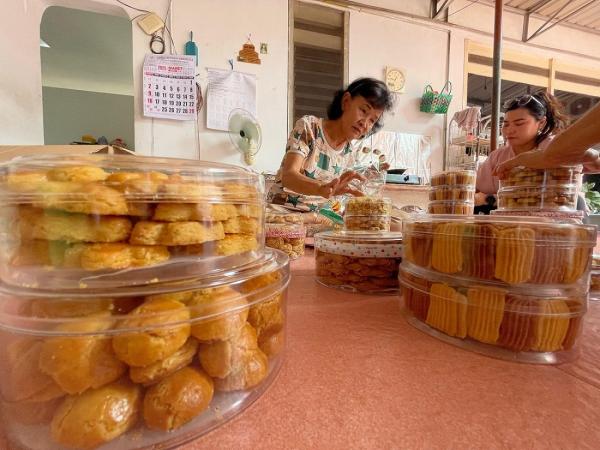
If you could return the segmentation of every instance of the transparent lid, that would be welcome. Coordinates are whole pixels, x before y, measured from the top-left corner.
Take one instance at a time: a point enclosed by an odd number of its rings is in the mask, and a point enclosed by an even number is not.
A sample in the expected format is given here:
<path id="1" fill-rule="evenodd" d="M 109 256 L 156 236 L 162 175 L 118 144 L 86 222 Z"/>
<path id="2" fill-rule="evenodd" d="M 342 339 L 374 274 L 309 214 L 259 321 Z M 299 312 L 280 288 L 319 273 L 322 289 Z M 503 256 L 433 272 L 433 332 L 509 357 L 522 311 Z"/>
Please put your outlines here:
<path id="1" fill-rule="evenodd" d="M 260 175 L 239 167 L 218 163 L 179 159 L 124 155 L 79 155 L 67 158 L 60 155 L 18 157 L 0 164 L 0 202 L 12 204 L 39 204 L 48 207 L 85 201 L 92 195 L 114 202 L 119 202 L 122 195 L 127 202 L 165 202 L 256 203 L 263 202 L 264 182 Z M 115 210 L 107 214 L 120 214 Z M 86 212 L 67 209 L 72 212 Z"/>
<path id="2" fill-rule="evenodd" d="M 430 182 L 432 186 L 441 185 L 452 185 L 459 184 L 457 185 L 471 184 L 475 183 L 476 172 L 473 170 L 449 170 L 434 174 L 431 178 L 431 182 Z"/>
<path id="3" fill-rule="evenodd" d="M 348 200 L 345 210 L 345 214 L 356 214 L 360 215 L 365 214 L 390 214 L 392 202 L 390 198 L 381 198 L 370 196 L 365 196 L 363 197 L 354 197 Z"/>
<path id="4" fill-rule="evenodd" d="M 279 237 L 283 238 L 298 239 L 306 237 L 306 227 L 301 223 L 266 223 L 265 226 L 265 237 L 268 238 Z"/>
<path id="5" fill-rule="evenodd" d="M 110 290 L 63 291 L 16 288 L 0 283 L 0 329 L 44 335 L 92 335 L 100 333 L 104 336 L 134 331 L 147 331 L 166 326 L 193 324 L 200 321 L 217 320 L 224 315 L 247 309 L 251 305 L 268 300 L 277 299 L 289 282 L 289 260 L 286 254 L 277 250 L 267 249 L 262 260 L 243 268 L 223 275 L 206 278 L 191 278 L 182 282 L 157 284 L 150 287 L 126 287 Z M 103 322 L 106 326 L 87 329 L 78 324 L 89 324 L 90 320 Z M 145 313 L 138 308 L 148 302 L 158 303 L 157 308 L 148 308 Z M 130 313 L 133 309 L 138 310 L 132 321 Z"/>
<path id="6" fill-rule="evenodd" d="M 558 185 L 520 185 L 516 186 L 514 185 L 501 187 L 498 191 L 498 195 L 515 195 L 522 194 L 524 195 L 529 194 L 534 195 L 558 193 L 559 194 L 575 194 L 579 191 L 577 185 L 573 184 L 562 184 Z"/>
<path id="7" fill-rule="evenodd" d="M 402 243 L 402 232 L 375 232 L 347 231 L 327 231 L 315 235 L 315 245 L 319 242 L 333 242 L 354 243 L 358 244 L 363 243 L 393 244 L 397 243 L 398 244 Z"/>
<path id="8" fill-rule="evenodd" d="M 502 181 L 501 179 L 501 185 L 513 185 L 530 184 L 534 185 L 567 183 L 566 184 L 575 183 L 582 172 L 582 166 L 569 166 L 546 169 L 536 169 L 522 166 L 514 167 Z"/>
<path id="9" fill-rule="evenodd" d="M 455 190 L 470 191 L 474 191 L 476 187 L 472 184 L 466 184 L 464 185 L 435 185 L 430 187 L 431 192 L 432 191 L 436 191 Z"/>
<path id="10" fill-rule="evenodd" d="M 420 292 L 431 297 L 437 297 L 441 300 L 450 301 L 461 303 L 466 306 L 492 310 L 549 316 L 558 315 L 562 317 L 572 317 L 581 316 L 587 309 L 587 295 L 583 294 L 578 290 L 565 288 L 539 286 L 512 286 L 491 281 L 469 279 L 442 274 L 416 266 L 404 260 L 399 267 L 399 280 L 401 285 Z"/>
<path id="11" fill-rule="evenodd" d="M 489 231 L 483 231 L 483 226 L 495 227 L 498 231 L 526 229 L 531 231 L 520 233 L 511 233 L 504 238 L 513 241 L 535 241 L 537 245 L 554 245 L 563 244 L 568 246 L 585 247 L 596 247 L 596 225 L 582 225 L 550 218 L 515 216 L 500 216 L 468 215 L 464 216 L 444 215 L 414 214 L 404 220 L 403 229 L 405 235 L 434 235 L 437 224 L 456 224 L 456 226 L 446 227 L 443 234 L 450 236 L 463 236 L 473 239 L 490 239 Z M 536 236 L 536 232 L 543 232 L 547 239 Z M 500 234 L 496 239 L 504 239 Z"/>

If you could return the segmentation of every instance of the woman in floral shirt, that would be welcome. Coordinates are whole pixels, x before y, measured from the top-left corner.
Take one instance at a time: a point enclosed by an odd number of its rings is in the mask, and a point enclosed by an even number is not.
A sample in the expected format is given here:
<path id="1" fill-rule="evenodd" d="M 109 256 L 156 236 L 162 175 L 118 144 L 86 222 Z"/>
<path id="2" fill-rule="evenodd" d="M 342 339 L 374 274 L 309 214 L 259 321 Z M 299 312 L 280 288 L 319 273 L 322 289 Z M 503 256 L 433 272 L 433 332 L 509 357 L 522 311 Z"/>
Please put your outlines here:
<path id="1" fill-rule="evenodd" d="M 338 91 L 328 109 L 328 118 L 324 119 L 313 116 L 304 116 L 297 121 L 288 140 L 284 157 L 274 185 L 268 193 L 268 200 L 272 203 L 282 205 L 292 209 L 308 211 L 315 210 L 317 206 L 307 197 L 314 196 L 326 198 L 340 194 L 362 195 L 348 184 L 355 179 L 361 179 L 360 175 L 350 170 L 354 166 L 355 156 L 350 144 L 352 140 L 359 139 L 382 128 L 382 114 L 392 108 L 392 97 L 385 84 L 381 81 L 370 78 L 362 78 L 354 81 L 344 90 Z"/>

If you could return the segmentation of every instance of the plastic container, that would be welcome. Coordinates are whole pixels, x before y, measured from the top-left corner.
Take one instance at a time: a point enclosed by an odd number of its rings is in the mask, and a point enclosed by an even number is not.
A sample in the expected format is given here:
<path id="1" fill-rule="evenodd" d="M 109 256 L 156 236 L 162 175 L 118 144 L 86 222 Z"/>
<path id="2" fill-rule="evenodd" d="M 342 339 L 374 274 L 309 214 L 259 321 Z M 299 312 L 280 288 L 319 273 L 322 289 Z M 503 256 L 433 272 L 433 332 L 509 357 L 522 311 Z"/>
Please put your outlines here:
<path id="1" fill-rule="evenodd" d="M 296 259 L 304 254 L 306 234 L 303 219 L 301 214 L 291 213 L 281 214 L 283 213 L 267 213 L 266 217 L 265 234 L 266 237 L 265 242 L 266 246 L 280 250 L 286 253 L 292 259 Z"/>
<path id="2" fill-rule="evenodd" d="M 190 276 L 226 271 L 252 262 L 260 256 L 264 245 L 264 187 L 259 175 L 234 166 L 186 160 L 114 155 L 90 155 L 67 158 L 63 156 L 45 156 L 18 158 L 0 165 L 0 278 L 6 283 L 17 286 L 68 289 L 75 287 L 88 288 L 102 288 L 172 281 Z M 156 277 L 155 267 L 161 267 L 160 276 Z"/>
<path id="3" fill-rule="evenodd" d="M 600 300 L 600 255 L 593 255 L 591 268 L 590 273 L 590 291 L 589 295 L 591 300 Z"/>
<path id="4" fill-rule="evenodd" d="M 569 223 L 582 224 L 584 215 L 583 211 L 572 211 L 540 210 L 500 210 L 496 209 L 491 211 L 489 215 L 498 216 L 525 217 L 541 217 Z"/>
<path id="5" fill-rule="evenodd" d="M 433 214 L 444 214 L 467 215 L 472 215 L 474 210 L 474 201 L 430 201 L 428 205 L 428 213 Z"/>
<path id="6" fill-rule="evenodd" d="M 233 271 L 228 278 L 191 279 L 185 282 L 125 288 L 114 291 L 74 291 L 60 294 L 47 290 L 27 290 L 0 284 L 0 362 L 3 421 L 0 426 L 14 448 L 42 449 L 93 448 L 112 450 L 159 448 L 174 448 L 222 424 L 256 401 L 275 378 L 283 358 L 286 334 L 286 295 L 289 278 L 288 257 L 282 252 L 267 250 L 263 258 L 243 270 Z"/>
<path id="7" fill-rule="evenodd" d="M 582 166 L 575 166 L 573 167 L 563 167 L 551 169 L 535 169 L 523 167 L 516 167 L 511 170 L 505 179 L 500 180 L 500 188 L 518 186 L 528 186 L 540 188 L 554 186 L 580 186 L 582 179 Z"/>
<path id="8" fill-rule="evenodd" d="M 437 338 L 460 347 L 502 359 L 531 363 L 554 364 L 569 361 L 577 355 L 575 347 L 581 332 L 583 318 L 587 309 L 587 294 L 571 290 L 542 287 L 528 288 L 506 288 L 494 282 L 475 283 L 467 279 L 443 275 L 403 262 L 400 268 L 400 281 L 404 306 L 411 324 Z"/>
<path id="9" fill-rule="evenodd" d="M 359 292 L 373 294 L 392 294 L 398 292 L 398 282 L 397 278 L 398 268 L 402 258 L 402 234 L 391 232 L 372 233 L 343 231 L 318 233 L 315 237 L 315 245 L 316 271 L 317 281 L 326 286 L 353 292 Z"/>
<path id="10" fill-rule="evenodd" d="M 562 211 L 569 212 L 577 210 L 577 206 L 578 188 L 573 185 L 556 185 L 542 188 L 521 186 L 515 187 L 506 187 L 500 188 L 497 195 L 498 201 L 498 209 L 502 210 L 533 211 L 531 210 L 550 211 Z"/>
<path id="11" fill-rule="evenodd" d="M 580 225 L 533 217 L 472 216 L 464 217 L 427 215 L 412 216 L 403 223 L 405 249 L 404 256 L 405 260 L 421 267 L 442 273 L 470 278 L 475 282 L 482 280 L 494 280 L 510 285 L 535 285 L 578 286 L 582 292 L 587 292 L 588 280 L 592 252 L 596 242 L 596 228 L 592 225 Z"/>
<path id="12" fill-rule="evenodd" d="M 344 217 L 344 229 L 350 231 L 390 231 L 391 217 L 390 215 L 350 215 L 346 214 Z"/>
<path id="13" fill-rule="evenodd" d="M 476 172 L 472 170 L 451 170 L 442 172 L 436 174 L 431 177 L 431 186 L 452 185 L 475 185 L 476 176 Z"/>
<path id="14" fill-rule="evenodd" d="M 475 190 L 475 185 L 439 185 L 431 188 L 429 192 L 429 200 L 434 201 L 440 201 L 447 200 L 458 201 L 456 200 L 474 202 Z"/>
<path id="15" fill-rule="evenodd" d="M 345 208 L 345 216 L 351 215 L 360 216 L 376 215 L 381 216 L 387 216 L 391 215 L 392 205 L 391 199 L 387 198 L 381 198 L 364 196 L 362 197 L 354 197 L 349 199 Z"/>

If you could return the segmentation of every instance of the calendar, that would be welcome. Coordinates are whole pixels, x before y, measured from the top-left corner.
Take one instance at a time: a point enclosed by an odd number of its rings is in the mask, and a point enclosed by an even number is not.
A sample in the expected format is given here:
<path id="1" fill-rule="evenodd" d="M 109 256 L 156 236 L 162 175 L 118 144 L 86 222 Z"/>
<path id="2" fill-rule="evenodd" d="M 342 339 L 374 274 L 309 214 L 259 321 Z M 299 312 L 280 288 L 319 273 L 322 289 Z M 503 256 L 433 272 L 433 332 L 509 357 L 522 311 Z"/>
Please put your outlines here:
<path id="1" fill-rule="evenodd" d="M 143 69 L 143 90 L 144 116 L 167 119 L 182 120 L 195 120 L 197 100 L 196 96 L 195 67 L 195 57 L 186 55 L 160 55 L 150 54 L 145 57 Z"/>

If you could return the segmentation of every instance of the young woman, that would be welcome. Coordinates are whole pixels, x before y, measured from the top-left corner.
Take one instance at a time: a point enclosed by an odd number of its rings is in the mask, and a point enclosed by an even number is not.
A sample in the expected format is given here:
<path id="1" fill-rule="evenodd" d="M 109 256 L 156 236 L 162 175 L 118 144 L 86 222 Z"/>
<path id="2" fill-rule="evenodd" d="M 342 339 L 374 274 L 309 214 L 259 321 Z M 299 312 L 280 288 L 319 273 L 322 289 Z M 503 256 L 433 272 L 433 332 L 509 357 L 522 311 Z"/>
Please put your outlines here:
<path id="1" fill-rule="evenodd" d="M 381 81 L 370 78 L 360 78 L 351 83 L 347 88 L 336 93 L 327 111 L 327 119 L 310 116 L 304 116 L 297 121 L 289 137 L 280 170 L 277 175 L 275 183 L 268 193 L 268 201 L 294 209 L 308 211 L 316 209 L 316 205 L 312 204 L 307 196 L 329 197 L 343 194 L 362 195 L 349 184 L 354 179 L 363 178 L 351 170 L 354 166 L 355 156 L 350 144 L 354 140 L 375 132 L 382 127 L 382 114 L 392 108 L 392 97 L 385 84 Z"/>
<path id="2" fill-rule="evenodd" d="M 476 185 L 475 206 L 488 206 L 492 209 L 495 202 L 495 197 L 499 187 L 499 178 L 493 174 L 497 167 L 502 163 L 528 151 L 536 150 L 543 150 L 549 145 L 555 133 L 567 127 L 568 117 L 562 112 L 563 107 L 555 97 L 547 93 L 540 93 L 536 94 L 527 94 L 509 101 L 505 105 L 505 113 L 502 130 L 506 144 L 490 154 L 487 160 L 478 168 Z"/>

